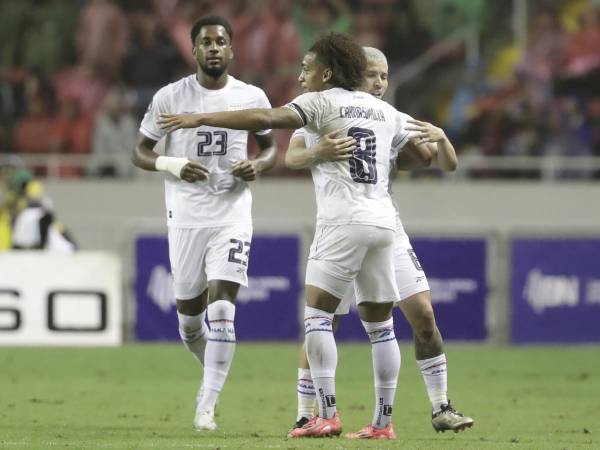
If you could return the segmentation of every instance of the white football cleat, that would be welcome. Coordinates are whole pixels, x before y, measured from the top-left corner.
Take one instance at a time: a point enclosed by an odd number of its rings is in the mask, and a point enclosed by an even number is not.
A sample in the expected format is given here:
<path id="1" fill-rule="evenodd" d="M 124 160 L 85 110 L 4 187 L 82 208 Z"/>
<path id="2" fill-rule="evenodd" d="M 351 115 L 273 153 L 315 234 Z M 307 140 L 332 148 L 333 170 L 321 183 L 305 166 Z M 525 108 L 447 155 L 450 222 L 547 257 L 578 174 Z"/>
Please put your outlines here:
<path id="1" fill-rule="evenodd" d="M 203 430 L 212 431 L 217 431 L 218 427 L 214 420 L 214 411 L 206 410 L 196 411 L 194 423 L 194 428 L 198 431 L 205 431 Z"/>

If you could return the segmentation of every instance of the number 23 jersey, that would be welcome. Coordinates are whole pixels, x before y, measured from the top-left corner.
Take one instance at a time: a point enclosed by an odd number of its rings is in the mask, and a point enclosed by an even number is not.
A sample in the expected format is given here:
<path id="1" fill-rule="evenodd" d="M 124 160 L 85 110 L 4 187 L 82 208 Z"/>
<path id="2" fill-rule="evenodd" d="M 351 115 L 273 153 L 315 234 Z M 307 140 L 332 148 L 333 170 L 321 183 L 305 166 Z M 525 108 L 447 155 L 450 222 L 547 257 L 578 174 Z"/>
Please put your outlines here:
<path id="1" fill-rule="evenodd" d="M 161 113 L 204 113 L 255 108 L 271 108 L 270 104 L 264 92 L 259 88 L 242 82 L 229 75 L 225 88 L 214 90 L 206 89 L 200 85 L 194 74 L 161 88 L 155 95 L 141 123 L 140 132 L 147 137 L 157 141 L 165 136 L 165 152 L 167 156 L 185 157 L 206 167 L 210 173 L 208 180 L 190 183 L 178 179 L 170 174 L 165 174 L 165 196 L 168 226 L 183 228 L 200 228 L 221 226 L 240 223 L 252 223 L 251 213 L 252 201 L 250 189 L 245 181 L 231 175 L 231 166 L 238 161 L 248 159 L 247 151 L 248 131 L 205 126 L 178 130 L 168 134 L 157 125 Z M 262 130 L 255 134 L 267 134 L 271 130 Z"/>
<path id="2" fill-rule="evenodd" d="M 358 144 L 350 160 L 336 161 L 322 161 L 311 167 L 315 188 L 317 207 L 317 225 L 356 224 L 377 226 L 396 230 L 395 209 L 388 191 L 391 152 L 393 148 L 401 148 L 413 134 L 406 129 L 409 116 L 398 111 L 387 103 L 363 92 L 335 88 L 320 92 L 304 93 L 285 106 L 297 112 L 304 122 L 305 140 L 307 147 L 315 146 L 324 135 L 336 131 L 340 132 L 335 137 L 353 136 Z M 293 136 L 302 136 L 301 131 L 297 131 Z"/>

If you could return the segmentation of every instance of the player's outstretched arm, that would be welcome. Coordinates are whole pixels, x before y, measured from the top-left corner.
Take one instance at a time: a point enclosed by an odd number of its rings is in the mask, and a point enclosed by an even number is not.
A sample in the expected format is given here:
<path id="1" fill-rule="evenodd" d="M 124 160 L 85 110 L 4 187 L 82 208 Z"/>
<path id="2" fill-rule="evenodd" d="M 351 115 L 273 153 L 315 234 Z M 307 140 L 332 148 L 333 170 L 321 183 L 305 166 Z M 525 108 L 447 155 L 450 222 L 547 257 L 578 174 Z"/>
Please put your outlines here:
<path id="1" fill-rule="evenodd" d="M 168 132 L 171 132 L 183 128 L 195 128 L 203 125 L 233 129 L 255 131 L 267 129 L 296 129 L 305 125 L 297 113 L 288 108 L 281 107 L 272 109 L 249 109 L 243 110 L 212 113 L 194 114 L 161 114 L 158 123 L 160 127 Z"/>
<path id="2" fill-rule="evenodd" d="M 437 127 L 430 123 L 412 119 L 407 121 L 411 126 L 406 128 L 407 131 L 413 131 L 418 133 L 413 137 L 418 142 L 424 144 L 435 144 L 436 147 L 433 153 L 433 159 L 442 170 L 448 171 L 452 171 L 456 170 L 458 163 L 457 155 L 453 146 L 441 128 Z"/>
<path id="3" fill-rule="evenodd" d="M 396 160 L 396 169 L 398 170 L 407 171 L 431 166 L 433 159 L 433 144 L 423 144 L 419 143 L 414 139 L 412 139 L 407 142 L 402 150 L 399 154 Z"/>
<path id="4" fill-rule="evenodd" d="M 254 134 L 254 138 L 258 145 L 259 151 L 256 157 L 252 160 L 244 160 L 236 162 L 232 167 L 232 175 L 242 178 L 245 181 L 252 181 L 256 179 L 258 175 L 271 169 L 275 166 L 277 154 L 277 147 L 271 132 L 267 134 Z"/>
<path id="5" fill-rule="evenodd" d="M 157 142 L 139 133 L 137 144 L 132 154 L 132 162 L 135 166 L 148 171 L 159 171 L 168 172 L 176 177 L 185 181 L 192 182 L 199 181 L 207 179 L 208 171 L 204 166 L 194 161 L 190 161 L 186 158 L 176 157 L 161 156 L 154 152 L 154 148 Z"/>
<path id="6" fill-rule="evenodd" d="M 354 138 L 348 136 L 340 138 L 335 137 L 340 133 L 337 130 L 322 137 L 317 145 L 307 148 L 304 137 L 300 136 L 292 139 L 285 155 L 285 166 L 294 170 L 307 168 L 321 161 L 338 161 L 350 159 L 357 143 Z"/>

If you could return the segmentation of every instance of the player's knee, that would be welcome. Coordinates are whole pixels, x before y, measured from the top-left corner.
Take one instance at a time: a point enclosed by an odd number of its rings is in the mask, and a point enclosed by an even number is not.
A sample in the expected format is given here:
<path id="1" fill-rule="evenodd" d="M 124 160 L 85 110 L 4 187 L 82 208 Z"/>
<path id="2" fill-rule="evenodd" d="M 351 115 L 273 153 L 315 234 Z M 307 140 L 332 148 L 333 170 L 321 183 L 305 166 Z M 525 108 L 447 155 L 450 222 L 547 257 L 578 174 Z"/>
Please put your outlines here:
<path id="1" fill-rule="evenodd" d="M 215 299 L 226 300 L 234 304 L 240 287 L 239 284 L 231 281 L 217 280 L 211 280 L 208 285 L 209 297 Z"/>
<path id="2" fill-rule="evenodd" d="M 206 290 L 196 297 L 185 300 L 176 300 L 177 313 L 189 316 L 196 316 L 201 314 L 205 311 L 207 303 L 207 292 Z"/>
<path id="3" fill-rule="evenodd" d="M 235 342 L 235 330 L 234 326 L 235 310 L 235 305 L 227 300 L 218 300 L 208 305 L 208 319 L 210 326 L 210 332 L 213 339 L 218 339 L 222 342 Z"/>
<path id="4" fill-rule="evenodd" d="M 421 341 L 427 341 L 431 340 L 434 336 L 436 331 L 436 327 L 435 316 L 432 308 L 424 308 L 423 310 L 419 311 L 413 321 L 413 331 Z"/>
<path id="5" fill-rule="evenodd" d="M 373 322 L 361 321 L 371 343 L 375 344 L 387 342 L 395 339 L 394 326 L 393 318 L 386 319 L 388 320 L 377 322 Z"/>

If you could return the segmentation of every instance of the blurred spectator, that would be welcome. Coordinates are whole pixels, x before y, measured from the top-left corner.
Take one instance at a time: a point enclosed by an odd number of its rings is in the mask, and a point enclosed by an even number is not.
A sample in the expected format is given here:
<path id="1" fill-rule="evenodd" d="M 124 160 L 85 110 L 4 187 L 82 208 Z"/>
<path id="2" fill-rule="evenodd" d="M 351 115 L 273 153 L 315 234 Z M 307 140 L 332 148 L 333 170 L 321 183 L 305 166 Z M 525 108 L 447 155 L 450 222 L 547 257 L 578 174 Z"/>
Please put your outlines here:
<path id="1" fill-rule="evenodd" d="M 184 58 L 191 71 L 197 65 L 192 54 L 192 45 L 190 37 L 190 31 L 192 23 L 201 16 L 207 14 L 220 14 L 220 12 L 227 2 L 218 2 L 215 0 L 154 0 L 153 4 L 162 25 L 166 29 L 172 44 L 178 49 L 180 56 Z"/>
<path id="2" fill-rule="evenodd" d="M 93 116 L 98 113 L 109 87 L 108 82 L 99 75 L 92 65 L 81 65 L 79 66 L 66 68 L 56 74 L 55 79 L 55 85 L 57 96 L 59 100 L 68 99 L 77 99 L 79 102 L 79 106 L 83 114 Z"/>
<path id="3" fill-rule="evenodd" d="M 23 0 L 3 0 L 0 17 L 0 68 L 7 68 L 21 63 L 20 58 L 20 52 L 22 39 L 21 32 L 24 28 L 27 20 L 28 13 L 31 9 L 31 1 Z"/>
<path id="4" fill-rule="evenodd" d="M 567 36 L 564 65 L 560 71 L 561 79 L 556 85 L 558 95 L 571 95 L 584 96 L 588 95 L 600 96 L 600 8 L 589 7 L 582 12 L 579 18 L 580 28 Z"/>
<path id="5" fill-rule="evenodd" d="M 69 153 L 84 154 L 90 152 L 90 146 L 91 124 L 90 118 L 82 113 L 78 98 L 64 98 L 61 102 L 60 111 L 53 124 L 53 128 L 51 144 L 51 148 L 53 152 L 62 153 Z"/>
<path id="6" fill-rule="evenodd" d="M 353 23 L 352 34 L 358 43 L 364 46 L 368 46 L 378 48 L 383 48 L 384 40 L 381 30 L 376 27 L 376 17 L 374 13 L 371 9 L 364 7 L 354 13 L 353 18 Z"/>
<path id="7" fill-rule="evenodd" d="M 93 133 L 91 165 L 94 169 L 93 174 L 100 176 L 130 175 L 132 167 L 128 159 L 122 157 L 130 154 L 136 143 L 138 120 L 130 113 L 131 96 L 122 88 L 117 87 L 112 89 L 106 98 L 103 109 L 96 122 Z"/>
<path id="8" fill-rule="evenodd" d="M 308 50 L 314 41 L 317 34 L 330 31 L 347 33 L 351 31 L 352 19 L 350 12 L 343 0 L 302 0 L 294 3 L 294 7 L 292 12 L 295 25 L 300 41 L 302 55 Z"/>
<path id="9" fill-rule="evenodd" d="M 399 63 L 404 63 L 412 60 L 421 55 L 424 51 L 430 47 L 433 41 L 430 31 L 423 25 L 415 9 L 412 1 L 405 0 L 400 2 L 393 2 L 384 9 L 380 10 L 378 14 L 382 15 L 380 22 L 384 28 L 385 32 L 385 41 L 382 48 L 388 59 L 392 67 Z"/>
<path id="10" fill-rule="evenodd" d="M 125 15 L 117 3 L 112 0 L 88 0 L 81 12 L 75 38 L 79 57 L 82 65 L 91 67 L 104 78 L 111 79 L 118 74 L 128 46 L 128 26 Z"/>
<path id="11" fill-rule="evenodd" d="M 438 38 L 444 38 L 466 27 L 478 29 L 483 22 L 486 12 L 487 2 L 484 0 L 439 0 L 434 3 L 433 31 Z"/>
<path id="12" fill-rule="evenodd" d="M 158 25 L 156 18 L 146 12 L 136 14 L 133 30 L 133 39 L 130 45 L 124 62 L 122 80 L 131 87 L 136 90 L 137 98 L 136 114 L 141 117 L 151 100 L 156 90 L 173 79 L 174 74 L 178 72 L 184 63 L 179 57 L 175 48 L 167 42 L 165 37 Z"/>
<path id="13" fill-rule="evenodd" d="M 563 75 L 574 76 L 580 76 L 590 72 L 596 70 L 600 67 L 600 10 L 591 7 L 580 15 L 580 28 L 567 36 L 566 51 L 566 66 L 563 71 Z"/>
<path id="14" fill-rule="evenodd" d="M 517 68 L 517 72 L 525 86 L 529 98 L 537 109 L 543 109 L 551 98 L 553 78 L 556 74 L 561 62 L 564 48 L 564 37 L 556 15 L 553 11 L 543 10 L 534 17 L 528 34 L 526 47 L 522 59 Z"/>
<path id="15" fill-rule="evenodd" d="M 63 66 L 73 62 L 75 54 L 74 49 L 73 35 L 78 17 L 78 10 L 72 0 L 34 0 L 27 12 L 27 19 L 25 27 L 21 29 L 21 59 L 20 64 L 27 67 L 38 67 L 46 73 L 52 73 Z"/>
<path id="16" fill-rule="evenodd" d="M 64 98 L 61 102 L 60 110 L 53 124 L 50 149 L 53 153 L 72 154 L 88 154 L 90 151 L 90 140 L 92 123 L 90 117 L 82 113 L 77 98 Z M 81 163 L 74 166 L 63 165 L 59 169 L 59 176 L 64 177 L 80 176 L 84 173 L 80 167 Z"/>
<path id="17" fill-rule="evenodd" d="M 271 12 L 269 2 L 265 0 L 256 0 L 246 3 L 245 8 L 233 19 L 235 59 L 232 63 L 232 70 L 238 78 L 248 83 L 262 85 L 270 77 L 270 73 L 275 67 L 271 58 L 271 50 L 280 44 L 276 41 L 279 24 Z"/>
<path id="18" fill-rule="evenodd" d="M 25 115 L 17 121 L 14 129 L 13 146 L 15 151 L 23 153 L 46 153 L 50 151 L 50 140 L 53 134 L 54 119 L 49 113 L 47 104 L 39 97 L 36 96 L 27 98 L 27 105 Z"/>

